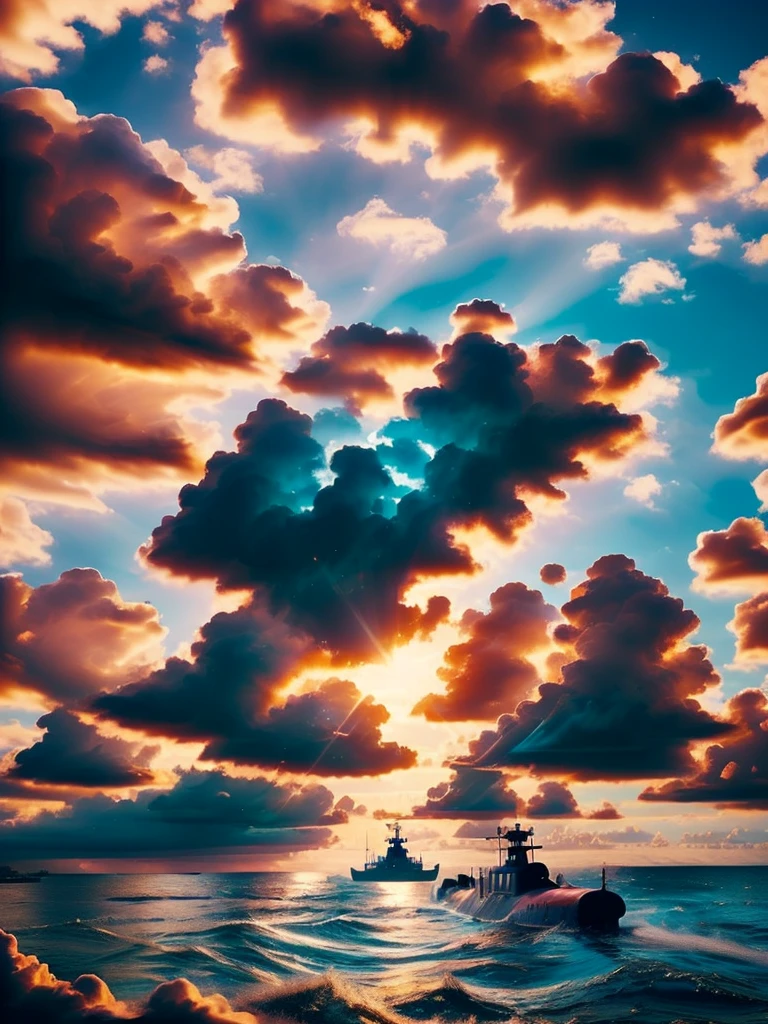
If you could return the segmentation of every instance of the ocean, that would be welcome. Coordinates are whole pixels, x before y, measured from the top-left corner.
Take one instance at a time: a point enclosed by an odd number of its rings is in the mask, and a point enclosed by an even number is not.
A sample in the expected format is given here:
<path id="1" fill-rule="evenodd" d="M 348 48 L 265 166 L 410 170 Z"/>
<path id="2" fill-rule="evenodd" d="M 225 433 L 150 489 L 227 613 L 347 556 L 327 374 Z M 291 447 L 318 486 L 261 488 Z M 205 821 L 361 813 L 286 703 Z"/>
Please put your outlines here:
<path id="1" fill-rule="evenodd" d="M 16 935 L 21 952 L 38 955 L 59 978 L 72 979 L 85 972 L 99 975 L 118 998 L 142 1004 L 158 983 L 183 976 L 205 993 L 220 992 L 236 1007 L 262 1017 L 313 1024 L 388 1024 L 395 1021 L 523 1021 L 532 1024 L 591 1024 L 630 1021 L 640 1024 L 764 1024 L 768 1019 L 768 867 L 610 868 L 609 885 L 623 896 L 629 910 L 618 935 L 592 936 L 554 929 L 535 931 L 477 923 L 433 901 L 430 884 L 357 885 L 342 877 L 315 874 L 53 875 L 35 885 L 0 886 L 0 927 Z M 594 884 L 595 871 L 568 876 L 574 884 Z"/>

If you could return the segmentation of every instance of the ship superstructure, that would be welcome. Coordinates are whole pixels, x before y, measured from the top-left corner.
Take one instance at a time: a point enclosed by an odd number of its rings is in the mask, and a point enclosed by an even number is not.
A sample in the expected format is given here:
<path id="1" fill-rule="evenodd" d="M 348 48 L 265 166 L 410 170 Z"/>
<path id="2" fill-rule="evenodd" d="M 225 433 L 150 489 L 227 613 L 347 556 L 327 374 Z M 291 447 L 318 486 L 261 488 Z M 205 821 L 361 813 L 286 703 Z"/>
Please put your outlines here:
<path id="1" fill-rule="evenodd" d="M 386 826 L 393 834 L 386 839 L 388 847 L 385 856 L 369 856 L 367 849 L 364 869 L 350 868 L 353 881 L 382 881 L 386 882 L 403 881 L 435 881 L 439 872 L 439 864 L 435 864 L 432 868 L 425 868 L 421 857 L 409 857 L 406 845 L 408 840 L 402 836 L 402 826 L 396 821 Z"/>

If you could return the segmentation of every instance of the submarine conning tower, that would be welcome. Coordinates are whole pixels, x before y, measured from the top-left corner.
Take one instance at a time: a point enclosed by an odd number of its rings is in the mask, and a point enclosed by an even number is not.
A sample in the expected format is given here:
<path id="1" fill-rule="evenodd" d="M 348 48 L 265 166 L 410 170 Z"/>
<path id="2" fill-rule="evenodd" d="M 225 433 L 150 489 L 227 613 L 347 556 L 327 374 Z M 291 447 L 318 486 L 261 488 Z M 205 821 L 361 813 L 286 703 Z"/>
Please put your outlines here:
<path id="1" fill-rule="evenodd" d="M 533 842 L 534 828 L 522 829 L 519 822 L 511 829 L 503 830 L 501 826 L 497 827 L 495 836 L 485 837 L 486 840 L 497 841 L 499 850 L 499 865 L 488 871 L 488 894 L 502 892 L 518 896 L 533 890 L 557 888 L 556 884 L 550 880 L 548 868 L 545 864 L 534 859 L 535 851 L 543 848 Z M 507 843 L 505 859 L 502 845 L 503 841 Z"/>

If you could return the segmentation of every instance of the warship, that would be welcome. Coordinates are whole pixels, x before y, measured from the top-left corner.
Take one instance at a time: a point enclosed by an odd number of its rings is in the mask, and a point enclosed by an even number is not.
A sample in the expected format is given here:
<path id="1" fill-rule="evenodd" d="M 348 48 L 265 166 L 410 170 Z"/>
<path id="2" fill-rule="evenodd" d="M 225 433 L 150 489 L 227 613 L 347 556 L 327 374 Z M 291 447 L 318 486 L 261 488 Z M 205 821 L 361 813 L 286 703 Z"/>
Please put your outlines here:
<path id="1" fill-rule="evenodd" d="M 535 928 L 551 927 L 555 925 L 606 932 L 616 931 L 626 909 L 623 899 L 617 894 L 607 889 L 604 867 L 602 873 L 602 886 L 598 889 L 572 887 L 559 874 L 556 881 L 550 880 L 548 866 L 535 860 L 535 851 L 543 848 L 533 843 L 534 829 L 524 829 L 516 822 L 514 829 L 503 830 L 499 825 L 495 836 L 484 837 L 498 842 L 499 864 L 475 875 L 460 874 L 455 878 L 445 878 L 437 892 L 437 898 L 446 902 L 454 909 L 481 921 L 504 922 Z M 508 844 L 505 852 L 502 848 L 502 841 Z"/>
<path id="2" fill-rule="evenodd" d="M 388 849 L 385 856 L 370 856 L 366 847 L 366 860 L 363 869 L 350 868 L 353 881 L 375 882 L 404 882 L 435 881 L 439 872 L 439 864 L 435 864 L 433 868 L 425 868 L 421 859 L 408 856 L 406 845 L 408 839 L 401 836 L 402 826 L 396 821 L 392 824 L 387 824 L 387 828 L 395 834 L 387 838 Z"/>

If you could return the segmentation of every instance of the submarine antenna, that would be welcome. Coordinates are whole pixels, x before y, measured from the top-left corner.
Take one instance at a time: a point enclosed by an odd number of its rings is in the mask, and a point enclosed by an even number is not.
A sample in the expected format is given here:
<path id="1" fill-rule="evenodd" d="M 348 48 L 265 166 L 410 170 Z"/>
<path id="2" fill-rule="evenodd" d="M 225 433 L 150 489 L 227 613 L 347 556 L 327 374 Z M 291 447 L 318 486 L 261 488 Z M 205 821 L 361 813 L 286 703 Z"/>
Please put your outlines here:
<path id="1" fill-rule="evenodd" d="M 601 889 L 604 890 L 606 889 L 606 872 L 605 865 L 603 865 L 602 870 L 602 880 Z"/>

